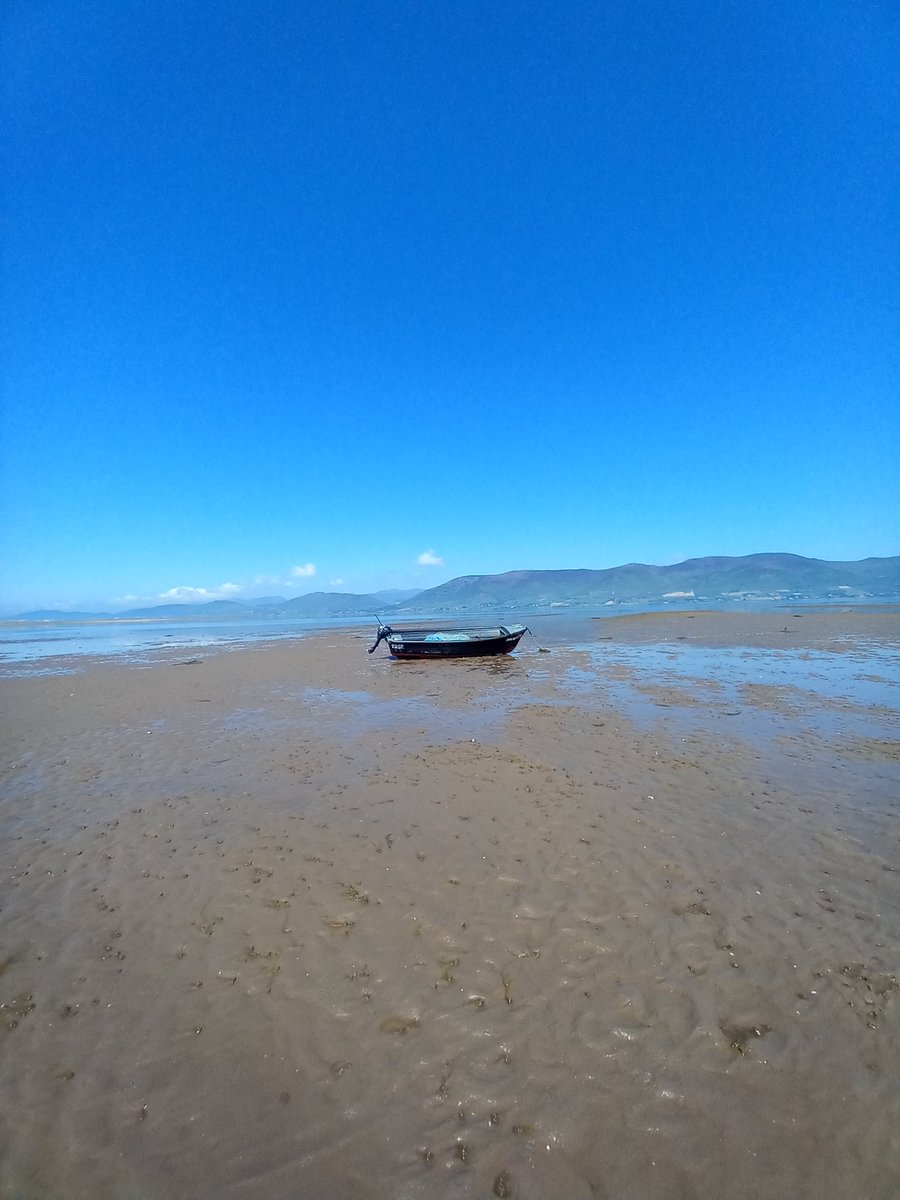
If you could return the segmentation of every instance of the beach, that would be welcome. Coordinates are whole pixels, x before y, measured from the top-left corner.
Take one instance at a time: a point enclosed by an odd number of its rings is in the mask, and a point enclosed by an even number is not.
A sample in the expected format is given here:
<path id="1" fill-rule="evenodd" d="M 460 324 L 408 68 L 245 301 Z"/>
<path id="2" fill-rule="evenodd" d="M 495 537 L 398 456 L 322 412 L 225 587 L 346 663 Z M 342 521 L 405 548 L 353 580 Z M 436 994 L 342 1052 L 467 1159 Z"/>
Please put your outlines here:
<path id="1" fill-rule="evenodd" d="M 0 1198 L 297 1198 L 340 1200 L 447 1198 L 896 1198 L 900 1187 L 900 618 L 896 609 L 605 616 L 573 643 L 548 620 L 510 658 L 419 663 L 392 661 L 363 629 L 201 653 L 163 652 L 150 664 L 86 658 L 64 673 L 2 677 L 0 988 Z"/>

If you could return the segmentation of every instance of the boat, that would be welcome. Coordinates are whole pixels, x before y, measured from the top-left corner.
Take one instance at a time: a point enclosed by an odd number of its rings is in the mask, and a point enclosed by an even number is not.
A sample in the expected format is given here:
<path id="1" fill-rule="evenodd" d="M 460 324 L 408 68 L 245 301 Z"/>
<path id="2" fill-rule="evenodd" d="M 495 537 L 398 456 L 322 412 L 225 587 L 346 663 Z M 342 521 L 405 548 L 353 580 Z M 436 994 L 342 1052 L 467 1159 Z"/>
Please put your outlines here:
<path id="1" fill-rule="evenodd" d="M 375 643 L 367 652 L 372 654 L 384 639 L 392 656 L 400 659 L 417 658 L 437 658 L 491 656 L 508 653 L 514 650 L 524 633 L 529 632 L 526 626 L 519 624 L 486 628 L 458 629 L 413 629 L 395 630 L 390 625 L 379 624 Z"/>

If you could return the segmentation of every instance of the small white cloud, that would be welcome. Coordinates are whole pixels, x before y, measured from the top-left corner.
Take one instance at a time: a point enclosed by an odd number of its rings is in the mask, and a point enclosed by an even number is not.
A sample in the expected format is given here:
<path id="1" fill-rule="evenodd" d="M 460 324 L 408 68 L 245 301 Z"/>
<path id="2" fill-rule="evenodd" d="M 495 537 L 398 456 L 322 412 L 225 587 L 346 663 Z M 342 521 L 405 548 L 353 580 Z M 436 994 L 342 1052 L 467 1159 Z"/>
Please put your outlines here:
<path id="1" fill-rule="evenodd" d="M 343 585 L 345 581 L 341 578 L 337 578 L 329 581 L 330 586 L 338 586 Z"/>
<path id="2" fill-rule="evenodd" d="M 156 599 L 163 602 L 178 602 L 201 603 L 226 598 L 242 590 L 241 585 L 227 582 L 216 588 L 210 589 L 202 587 L 182 586 L 174 587 L 158 595 Z"/>
<path id="3" fill-rule="evenodd" d="M 443 565 L 443 559 L 435 554 L 434 549 L 429 549 L 418 556 L 417 564 L 421 566 L 439 566 Z"/>
<path id="4" fill-rule="evenodd" d="M 291 576 L 294 578 L 305 578 L 314 576 L 316 573 L 316 567 L 311 562 L 301 566 L 294 566 L 291 570 Z"/>
<path id="5" fill-rule="evenodd" d="M 159 594 L 156 599 L 160 601 L 171 601 L 175 602 L 201 600 L 210 599 L 210 592 L 206 589 L 187 586 L 177 586 Z"/>

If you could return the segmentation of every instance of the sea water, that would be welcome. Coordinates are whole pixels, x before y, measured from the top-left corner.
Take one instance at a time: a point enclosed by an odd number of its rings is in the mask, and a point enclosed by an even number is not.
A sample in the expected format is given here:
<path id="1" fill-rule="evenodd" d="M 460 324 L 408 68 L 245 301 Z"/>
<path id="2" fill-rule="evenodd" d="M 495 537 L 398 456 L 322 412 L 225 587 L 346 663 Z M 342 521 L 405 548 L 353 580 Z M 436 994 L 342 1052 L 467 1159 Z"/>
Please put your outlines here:
<path id="1" fill-rule="evenodd" d="M 257 642 L 301 637 L 315 631 L 362 625 L 361 619 L 333 619 L 261 618 L 211 620 L 185 619 L 150 619 L 32 622 L 12 621 L 0 622 L 0 674 L 63 673 L 78 669 L 78 661 L 86 656 L 109 657 L 136 662 L 150 662 L 169 650 L 236 647 Z"/>
<path id="2" fill-rule="evenodd" d="M 85 655 L 149 664 L 173 650 L 228 649 L 259 642 L 298 638 L 333 629 L 375 629 L 375 620 L 361 616 L 300 618 L 249 616 L 245 618 L 118 618 L 83 620 L 0 621 L 0 675 L 62 674 L 78 670 Z M 596 641 L 598 620 L 636 614 L 689 609 L 694 612 L 721 611 L 777 612 L 785 608 L 785 601 L 694 602 L 679 600 L 677 604 L 623 603 L 584 608 L 556 606 L 531 610 L 499 609 L 476 613 L 412 613 L 386 617 L 399 627 L 433 622 L 446 625 L 523 623 L 547 646 L 582 645 Z M 795 609 L 804 605 L 794 599 L 788 607 Z M 845 600 L 834 607 L 851 608 Z M 821 601 L 814 601 L 815 608 L 825 607 Z M 869 607 L 870 602 L 851 607 Z"/>

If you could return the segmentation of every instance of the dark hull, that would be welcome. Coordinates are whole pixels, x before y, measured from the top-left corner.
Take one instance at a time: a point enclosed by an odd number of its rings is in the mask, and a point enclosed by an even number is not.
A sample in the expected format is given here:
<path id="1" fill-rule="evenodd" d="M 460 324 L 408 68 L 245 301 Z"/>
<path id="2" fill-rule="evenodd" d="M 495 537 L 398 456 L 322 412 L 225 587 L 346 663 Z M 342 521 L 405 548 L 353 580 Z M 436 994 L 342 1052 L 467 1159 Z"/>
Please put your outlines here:
<path id="1" fill-rule="evenodd" d="M 388 638 L 388 646 L 392 657 L 403 659 L 445 658 L 494 656 L 511 652 L 516 647 L 524 631 L 512 634 L 461 642 L 431 642 L 411 640 L 392 644 L 393 639 Z"/>

